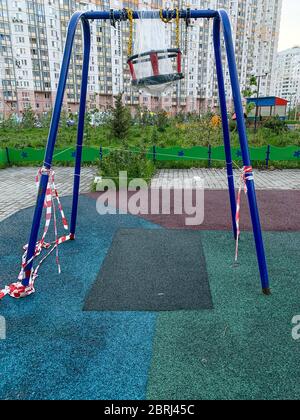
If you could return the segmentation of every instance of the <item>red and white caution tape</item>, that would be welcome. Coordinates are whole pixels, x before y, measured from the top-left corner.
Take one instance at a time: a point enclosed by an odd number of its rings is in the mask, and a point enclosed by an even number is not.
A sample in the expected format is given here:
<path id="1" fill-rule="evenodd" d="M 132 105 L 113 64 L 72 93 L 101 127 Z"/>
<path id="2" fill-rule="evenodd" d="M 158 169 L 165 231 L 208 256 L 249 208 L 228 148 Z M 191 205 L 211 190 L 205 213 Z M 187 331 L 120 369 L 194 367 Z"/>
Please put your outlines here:
<path id="1" fill-rule="evenodd" d="M 239 244 L 239 240 L 241 232 L 240 227 L 240 219 L 241 201 L 241 197 L 243 187 L 246 195 L 248 194 L 247 181 L 254 180 L 253 174 L 253 170 L 252 166 L 244 166 L 243 170 L 240 177 L 240 185 L 237 198 L 236 220 L 237 233 L 236 246 L 235 261 L 237 262 L 238 258 Z"/>
<path id="2" fill-rule="evenodd" d="M 26 297 L 34 293 L 35 291 L 34 287 L 35 281 L 38 276 L 39 269 L 46 259 L 56 250 L 56 261 L 59 274 L 61 273 L 61 268 L 59 259 L 58 246 L 63 243 L 71 239 L 70 235 L 58 237 L 56 210 L 56 202 L 61 215 L 63 226 L 65 230 L 68 230 L 68 223 L 63 210 L 55 183 L 55 174 L 53 170 L 49 170 L 45 168 L 40 168 L 35 179 L 38 189 L 40 182 L 41 176 L 46 173 L 49 177 L 44 205 L 45 211 L 45 224 L 43 234 L 41 240 L 36 243 L 35 252 L 32 258 L 27 261 L 28 244 L 24 246 L 24 253 L 22 257 L 21 271 L 18 277 L 18 282 L 5 287 L 3 290 L 0 290 L 0 300 L 7 295 L 17 299 Z M 55 241 L 50 243 L 46 243 L 46 238 L 52 218 L 53 217 Z M 25 269 L 41 254 L 44 249 L 48 251 L 46 255 L 40 260 L 36 268 L 32 268 L 30 271 Z M 24 287 L 22 283 L 24 279 L 29 279 L 29 285 Z"/>

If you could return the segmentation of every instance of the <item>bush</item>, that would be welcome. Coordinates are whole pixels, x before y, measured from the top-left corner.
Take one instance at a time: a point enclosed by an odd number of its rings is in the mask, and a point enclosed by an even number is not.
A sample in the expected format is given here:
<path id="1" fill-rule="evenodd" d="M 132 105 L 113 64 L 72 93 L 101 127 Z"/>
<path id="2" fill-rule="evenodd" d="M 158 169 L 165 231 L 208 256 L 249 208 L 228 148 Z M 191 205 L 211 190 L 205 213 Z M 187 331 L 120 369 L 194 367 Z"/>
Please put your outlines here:
<path id="1" fill-rule="evenodd" d="M 277 134 L 281 134 L 289 130 L 285 122 L 279 118 L 275 117 L 271 117 L 273 118 L 269 118 L 264 121 L 263 122 L 262 127 L 267 128 L 271 130 L 275 133 Z"/>
<path id="2" fill-rule="evenodd" d="M 229 124 L 230 132 L 232 133 L 237 131 L 237 125 L 236 121 L 235 121 L 231 119 L 230 118 Z"/>
<path id="3" fill-rule="evenodd" d="M 157 128 L 159 132 L 165 132 L 168 126 L 169 121 L 168 120 L 168 116 L 166 112 L 164 111 L 159 111 L 157 115 Z"/>
<path id="4" fill-rule="evenodd" d="M 35 115 L 31 107 L 29 107 L 23 112 L 22 121 L 22 127 L 25 128 L 33 128 L 35 127 L 36 119 Z"/>
<path id="5" fill-rule="evenodd" d="M 14 130 L 18 128 L 19 128 L 20 125 L 18 120 L 15 115 L 11 115 L 8 119 L 1 120 L 0 125 L 1 129 L 6 130 Z"/>
<path id="6" fill-rule="evenodd" d="M 151 144 L 155 146 L 156 145 L 159 143 L 159 137 L 158 132 L 156 128 L 153 128 L 153 130 L 151 136 Z"/>
<path id="7" fill-rule="evenodd" d="M 42 127 L 44 128 L 48 128 L 50 127 L 50 123 L 52 118 L 52 111 L 50 111 L 44 114 L 39 117 L 39 121 Z"/>
<path id="8" fill-rule="evenodd" d="M 109 155 L 104 158 L 100 165 L 100 173 L 103 177 L 114 180 L 117 186 L 119 186 L 119 171 L 127 171 L 128 181 L 137 178 L 142 178 L 149 183 L 155 171 L 154 165 L 152 161 L 146 159 L 146 151 L 145 149 L 138 153 L 134 153 L 128 149 L 122 150 L 112 150 Z"/>

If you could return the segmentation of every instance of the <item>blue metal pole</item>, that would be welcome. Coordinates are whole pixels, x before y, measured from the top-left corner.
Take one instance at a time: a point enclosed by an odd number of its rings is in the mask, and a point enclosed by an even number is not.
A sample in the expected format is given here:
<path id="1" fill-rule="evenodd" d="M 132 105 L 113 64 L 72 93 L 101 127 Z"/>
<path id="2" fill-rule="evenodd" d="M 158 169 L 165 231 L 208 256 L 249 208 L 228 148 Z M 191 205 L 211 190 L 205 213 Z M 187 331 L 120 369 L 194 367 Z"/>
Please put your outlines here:
<path id="1" fill-rule="evenodd" d="M 231 26 L 229 16 L 225 10 L 220 10 L 219 15 L 222 22 L 229 68 L 230 75 L 236 114 L 237 118 L 237 123 L 241 148 L 244 166 L 251 166 L 250 156 L 243 108 L 235 56 Z M 267 295 L 271 294 L 270 289 L 267 265 L 261 227 L 254 182 L 253 176 L 250 172 L 246 177 L 247 178 L 248 198 L 252 222 L 255 241 L 259 268 L 263 293 Z"/>
<path id="2" fill-rule="evenodd" d="M 9 148 L 8 147 L 4 148 L 6 149 L 6 153 L 7 163 L 10 167 L 11 163 L 9 153 Z"/>
<path id="3" fill-rule="evenodd" d="M 218 83 L 220 105 L 222 121 L 224 142 L 225 151 L 228 182 L 229 190 L 229 194 L 231 209 L 231 215 L 234 238 L 237 239 L 236 210 L 237 209 L 236 202 L 235 192 L 234 177 L 232 157 L 230 139 L 230 132 L 228 118 L 224 77 L 223 68 L 221 49 L 221 23 L 220 18 L 214 18 L 214 31 L 213 35 L 216 64 Z"/>
<path id="4" fill-rule="evenodd" d="M 85 115 L 87 95 L 88 79 L 90 57 L 91 43 L 91 34 L 89 21 L 83 18 L 82 23 L 84 34 L 84 54 L 82 74 L 81 95 L 80 102 L 79 115 L 77 137 L 77 145 L 76 158 L 74 179 L 73 196 L 72 212 L 71 216 L 70 235 L 71 239 L 74 240 L 75 236 L 78 208 L 79 192 L 80 185 L 81 167 L 84 131 Z"/>
<path id="5" fill-rule="evenodd" d="M 153 162 L 156 163 L 156 145 L 153 145 Z"/>
<path id="6" fill-rule="evenodd" d="M 211 168 L 212 160 L 212 147 L 209 143 L 208 150 L 208 167 Z"/>
<path id="7" fill-rule="evenodd" d="M 266 169 L 270 168 L 269 167 L 270 158 L 271 152 L 271 146 L 269 145 L 267 146 L 266 161 Z"/>
<path id="8" fill-rule="evenodd" d="M 45 170 L 41 177 L 37 200 L 33 220 L 30 236 L 28 244 L 27 261 L 31 260 L 35 253 L 36 244 L 40 227 L 41 220 L 47 187 L 49 178 L 49 173 L 46 171 L 51 169 L 53 154 L 56 141 L 63 100 L 68 73 L 75 34 L 78 23 L 84 14 L 83 12 L 78 12 L 73 15 L 69 24 L 61 71 L 55 104 L 52 117 L 43 166 Z M 33 263 L 31 261 L 25 268 L 26 276 L 22 283 L 24 286 L 28 286 Z"/>

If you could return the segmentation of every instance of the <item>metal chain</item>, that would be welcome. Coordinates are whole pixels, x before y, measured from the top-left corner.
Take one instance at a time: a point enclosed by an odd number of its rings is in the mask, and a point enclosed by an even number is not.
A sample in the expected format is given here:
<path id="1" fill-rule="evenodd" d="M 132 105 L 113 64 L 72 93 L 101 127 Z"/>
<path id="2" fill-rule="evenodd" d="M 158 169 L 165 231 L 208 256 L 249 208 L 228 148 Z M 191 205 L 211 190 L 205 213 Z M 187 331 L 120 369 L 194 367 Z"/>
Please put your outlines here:
<path id="1" fill-rule="evenodd" d="M 117 27 L 118 33 L 118 52 L 120 58 L 122 55 L 121 37 L 121 21 L 118 21 L 118 29 Z"/>
<path id="2" fill-rule="evenodd" d="M 191 9 L 189 8 L 187 9 L 186 24 L 185 41 L 185 55 L 189 54 L 188 53 L 188 32 L 191 21 L 191 17 L 190 19 L 191 13 Z"/>
<path id="3" fill-rule="evenodd" d="M 179 8 L 176 8 L 176 46 L 179 50 L 180 48 L 180 13 Z"/>
<path id="4" fill-rule="evenodd" d="M 132 56 L 133 52 L 133 10 L 128 8 L 127 11 L 128 19 L 130 24 L 129 27 L 129 33 L 128 50 L 128 55 L 129 57 Z"/>

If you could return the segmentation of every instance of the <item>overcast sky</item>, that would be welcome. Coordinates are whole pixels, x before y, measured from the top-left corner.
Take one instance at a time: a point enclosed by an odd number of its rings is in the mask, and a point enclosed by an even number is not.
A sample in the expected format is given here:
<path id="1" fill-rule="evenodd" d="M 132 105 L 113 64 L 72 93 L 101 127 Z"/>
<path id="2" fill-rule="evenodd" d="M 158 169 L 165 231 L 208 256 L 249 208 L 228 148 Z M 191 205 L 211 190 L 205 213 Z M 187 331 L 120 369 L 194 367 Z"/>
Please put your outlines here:
<path id="1" fill-rule="evenodd" d="M 283 0 L 282 18 L 280 35 L 279 50 L 280 51 L 293 47 L 300 44 L 300 0 Z"/>

